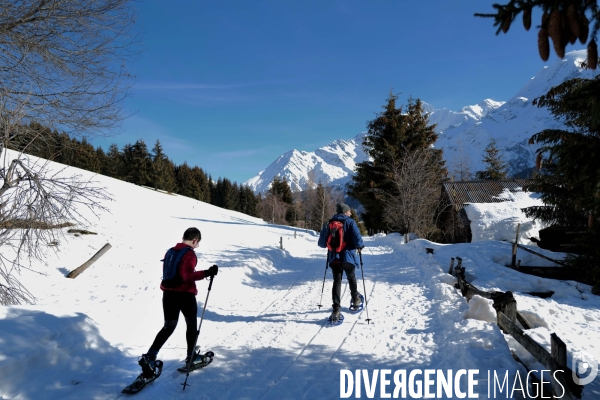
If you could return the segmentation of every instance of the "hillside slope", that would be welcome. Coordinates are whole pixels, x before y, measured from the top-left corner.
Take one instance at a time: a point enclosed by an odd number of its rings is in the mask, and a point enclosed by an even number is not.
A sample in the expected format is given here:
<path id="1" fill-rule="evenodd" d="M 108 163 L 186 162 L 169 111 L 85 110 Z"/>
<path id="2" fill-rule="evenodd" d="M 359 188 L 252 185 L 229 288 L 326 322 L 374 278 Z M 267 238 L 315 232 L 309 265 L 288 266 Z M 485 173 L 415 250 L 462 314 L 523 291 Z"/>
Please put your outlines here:
<path id="1" fill-rule="evenodd" d="M 184 229 L 196 225 L 202 232 L 197 270 L 218 264 L 220 269 L 209 295 L 199 344 L 215 352 L 213 365 L 190 374 L 185 394 L 194 398 L 227 399 L 340 398 L 340 369 L 392 369 L 480 369 L 476 390 L 483 397 L 487 389 L 487 370 L 514 377 L 520 368 L 508 350 L 519 346 L 507 341 L 493 321 L 493 311 L 486 299 L 474 299 L 468 305 L 453 286 L 455 279 L 446 273 L 450 257 L 462 256 L 470 280 L 485 290 L 514 290 L 520 308 L 536 322 L 536 340 L 543 340 L 556 331 L 572 350 L 586 351 L 600 358 L 593 334 L 600 329 L 600 302 L 585 286 L 524 276 L 504 266 L 510 256 L 510 244 L 494 241 L 457 245 L 438 245 L 420 239 L 405 245 L 399 235 L 365 237 L 364 271 L 357 271 L 360 292 L 366 291 L 369 307 L 355 316 L 345 312 L 350 296 L 347 288 L 343 289 L 344 324 L 329 328 L 331 274 L 327 276 L 321 310 L 317 306 L 321 298 L 325 251 L 317 246 L 317 233 L 264 224 L 261 220 L 184 197 L 162 193 L 68 167 L 61 174 L 79 174 L 107 188 L 114 198 L 105 204 L 110 211 L 100 214 L 87 228 L 98 235 L 74 236 L 66 233 L 58 247 L 50 248 L 44 261 L 31 266 L 43 275 L 25 269 L 20 279 L 39 299 L 35 306 L 0 306 L 0 399 L 115 399 L 139 372 L 137 357 L 146 351 L 163 323 L 160 288 L 161 260 L 167 248 L 178 242 Z M 141 399 L 181 399 L 184 376 L 177 372 L 185 353 L 184 324 L 182 318 L 176 330 L 158 356 L 165 364 L 162 376 L 135 397 Z M 66 279 L 64 275 L 84 262 L 107 242 L 113 246 L 103 257 L 76 279 Z M 542 288 L 556 291 L 552 299 L 538 299 L 522 293 Z M 206 304 L 208 282 L 197 282 L 199 309 Z M 435 248 L 435 255 L 426 254 L 424 247 Z M 466 391 L 466 378 L 459 386 Z M 282 237 L 284 249 L 278 247 Z"/>

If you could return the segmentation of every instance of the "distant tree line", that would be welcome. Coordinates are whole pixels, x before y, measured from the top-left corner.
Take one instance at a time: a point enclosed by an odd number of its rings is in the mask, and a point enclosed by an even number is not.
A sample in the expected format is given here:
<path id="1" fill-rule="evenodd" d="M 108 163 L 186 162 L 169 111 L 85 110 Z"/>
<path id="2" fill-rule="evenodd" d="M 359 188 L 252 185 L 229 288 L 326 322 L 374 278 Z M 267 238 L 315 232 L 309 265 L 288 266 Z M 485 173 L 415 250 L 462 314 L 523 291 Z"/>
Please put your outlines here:
<path id="1" fill-rule="evenodd" d="M 326 186 L 321 182 L 315 182 L 314 175 L 310 174 L 305 190 L 293 194 L 285 177 L 276 176 L 271 183 L 269 190 L 259 197 L 259 211 L 260 217 L 271 223 L 294 226 L 305 229 L 320 231 L 323 226 L 335 214 L 335 205 L 345 199 L 342 191 L 330 186 Z M 357 222 L 362 235 L 366 235 L 367 231 L 364 225 L 358 218 L 356 213 L 353 209 L 351 217 Z"/>
<path id="2" fill-rule="evenodd" d="M 259 196 L 255 196 L 251 188 L 245 185 L 240 185 L 225 178 L 219 178 L 215 181 L 199 166 L 189 166 L 187 162 L 177 165 L 166 155 L 159 139 L 150 151 L 145 142 L 141 139 L 132 144 L 125 144 L 121 150 L 116 144 L 111 144 L 106 152 L 100 147 L 95 148 L 84 137 L 80 140 L 32 122 L 30 129 L 24 129 L 17 142 L 11 144 L 11 148 L 24 151 L 28 154 L 86 170 L 128 182 L 192 198 L 224 208 L 241 212 L 249 215 L 258 217 Z"/>

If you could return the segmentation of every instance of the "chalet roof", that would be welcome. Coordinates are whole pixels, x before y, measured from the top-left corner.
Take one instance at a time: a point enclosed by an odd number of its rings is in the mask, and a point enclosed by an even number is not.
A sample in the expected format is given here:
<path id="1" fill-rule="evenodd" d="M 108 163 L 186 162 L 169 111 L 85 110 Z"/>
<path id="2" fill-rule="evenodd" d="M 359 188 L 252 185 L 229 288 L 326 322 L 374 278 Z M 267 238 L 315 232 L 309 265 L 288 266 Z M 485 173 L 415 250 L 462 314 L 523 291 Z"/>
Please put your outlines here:
<path id="1" fill-rule="evenodd" d="M 507 201 L 496 197 L 506 189 L 515 192 L 524 186 L 527 180 L 523 179 L 516 179 L 514 180 L 490 181 L 465 181 L 447 182 L 443 184 L 443 191 L 447 193 L 449 198 L 454 206 L 461 208 L 464 203 L 485 203 L 500 202 Z"/>

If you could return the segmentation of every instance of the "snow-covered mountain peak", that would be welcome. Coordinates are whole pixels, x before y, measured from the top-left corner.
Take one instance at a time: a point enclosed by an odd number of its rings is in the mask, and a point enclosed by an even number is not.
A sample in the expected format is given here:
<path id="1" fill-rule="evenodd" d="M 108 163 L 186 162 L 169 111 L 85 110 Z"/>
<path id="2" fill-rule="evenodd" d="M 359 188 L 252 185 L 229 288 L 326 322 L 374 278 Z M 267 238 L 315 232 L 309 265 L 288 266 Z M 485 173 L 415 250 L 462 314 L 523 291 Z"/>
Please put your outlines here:
<path id="1" fill-rule="evenodd" d="M 477 120 L 482 118 L 489 112 L 498 108 L 502 106 L 506 102 L 499 101 L 495 101 L 491 99 L 485 99 L 480 103 L 476 105 L 465 106 L 461 109 L 459 113 L 464 113 L 468 115 Z"/>
<path id="2" fill-rule="evenodd" d="M 307 151 L 291 150 L 285 153 L 268 167 L 249 180 L 245 182 L 256 193 L 263 193 L 268 190 L 274 177 L 286 178 L 293 192 L 304 190 L 310 184 L 316 184 L 320 182 L 325 185 L 344 186 L 349 180 L 354 171 L 355 164 L 366 159 L 366 155 L 362 149 L 362 143 L 365 133 L 361 133 L 349 140 L 339 139 L 331 142 L 311 152 Z"/>
<path id="3" fill-rule="evenodd" d="M 530 169 L 534 164 L 536 147 L 528 144 L 529 138 L 534 134 L 548 128 L 563 129 L 562 123 L 554 119 L 547 109 L 539 108 L 531 104 L 532 100 L 548 92 L 550 88 L 570 79 L 579 77 L 588 78 L 595 76 L 596 72 L 582 69 L 579 64 L 586 59 L 586 50 L 568 52 L 564 58 L 540 69 L 516 94 L 505 102 L 486 99 L 475 105 L 466 106 L 457 111 L 445 109 L 437 109 L 431 104 L 423 102 L 423 108 L 428 115 L 430 123 L 436 124 L 436 130 L 440 135 L 435 146 L 444 150 L 444 156 L 451 173 L 457 164 L 467 164 L 471 174 L 483 169 L 482 157 L 490 139 L 494 138 L 506 161 L 509 165 L 509 173 L 514 174 Z M 343 185 L 350 180 L 356 164 L 368 159 L 361 146 L 365 133 L 362 133 L 350 140 L 336 140 L 312 152 L 293 150 L 284 154 L 262 172 L 246 182 L 256 192 L 265 192 L 275 176 L 286 177 L 293 191 L 304 190 L 311 175 L 314 181 L 329 185 Z"/>

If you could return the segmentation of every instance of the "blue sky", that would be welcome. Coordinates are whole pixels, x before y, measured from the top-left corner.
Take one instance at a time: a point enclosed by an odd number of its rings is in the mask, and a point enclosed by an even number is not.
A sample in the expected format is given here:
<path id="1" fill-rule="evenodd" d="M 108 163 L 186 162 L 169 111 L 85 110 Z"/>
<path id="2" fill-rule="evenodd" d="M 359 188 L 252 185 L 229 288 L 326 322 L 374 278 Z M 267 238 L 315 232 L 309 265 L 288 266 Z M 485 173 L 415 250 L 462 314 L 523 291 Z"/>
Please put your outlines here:
<path id="1" fill-rule="evenodd" d="M 466 105 L 476 104 L 484 99 L 507 100 L 545 65 L 537 52 L 537 28 L 525 33 L 519 20 L 507 34 L 496 35 L 493 20 L 473 17 L 475 12 L 491 12 L 493 1 L 471 0 L 344 0 L 164 1 L 149 0 L 137 3 L 139 22 L 142 28 L 141 54 L 128 65 L 137 80 L 125 108 L 134 114 L 125 121 L 118 136 L 92 142 L 106 148 L 110 142 L 122 146 L 142 138 L 150 149 L 158 138 L 174 162 L 200 166 L 214 178 L 225 177 L 241 183 L 265 168 L 280 155 L 293 148 L 310 151 L 336 139 L 349 139 L 366 129 L 366 124 L 379 112 L 391 90 L 405 103 L 408 96 L 421 99 L 436 107 L 457 110 Z M 540 15 L 534 13 L 533 26 L 539 25 Z M 548 64 L 557 59 L 553 53 Z"/>

